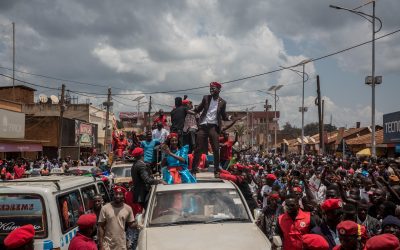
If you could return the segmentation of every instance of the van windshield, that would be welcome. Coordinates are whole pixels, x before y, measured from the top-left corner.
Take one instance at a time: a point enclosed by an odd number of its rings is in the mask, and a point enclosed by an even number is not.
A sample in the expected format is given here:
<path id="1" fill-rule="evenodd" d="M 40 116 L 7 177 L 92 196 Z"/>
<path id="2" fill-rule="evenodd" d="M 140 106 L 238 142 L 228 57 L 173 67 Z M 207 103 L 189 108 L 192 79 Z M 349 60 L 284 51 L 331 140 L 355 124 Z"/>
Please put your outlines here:
<path id="1" fill-rule="evenodd" d="M 42 238 L 46 237 L 46 221 L 45 210 L 42 198 L 38 195 L 16 194 L 0 194 L 0 236 L 6 236 L 14 229 L 27 224 L 31 224 L 34 225 L 36 238 Z"/>

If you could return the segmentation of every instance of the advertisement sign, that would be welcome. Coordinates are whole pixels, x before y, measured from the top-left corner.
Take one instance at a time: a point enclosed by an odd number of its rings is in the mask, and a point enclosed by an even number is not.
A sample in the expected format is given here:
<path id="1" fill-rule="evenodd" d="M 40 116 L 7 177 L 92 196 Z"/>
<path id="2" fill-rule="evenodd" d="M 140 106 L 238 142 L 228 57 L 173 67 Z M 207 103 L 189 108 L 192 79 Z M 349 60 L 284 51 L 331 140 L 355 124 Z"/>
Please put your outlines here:
<path id="1" fill-rule="evenodd" d="M 39 197 L 24 197 L 19 195 L 14 197 L 5 195 L 7 196 L 0 198 L 1 203 L 0 206 L 0 235 L 6 235 L 16 228 L 27 224 L 31 224 L 34 226 L 36 234 L 43 234 L 45 231 L 45 225 L 43 219 L 43 208 L 42 203 Z"/>
<path id="2" fill-rule="evenodd" d="M 4 143 L 0 143 L 0 152 L 38 152 L 43 151 L 43 148 L 41 144 L 22 144 Z"/>
<path id="3" fill-rule="evenodd" d="M 120 112 L 119 114 L 119 118 L 122 119 L 133 119 L 144 118 L 144 113 L 142 112 Z"/>
<path id="4" fill-rule="evenodd" d="M 400 141 L 400 111 L 398 112 L 397 112 L 386 114 L 383 115 L 383 119 L 384 139 L 384 143 L 399 143 Z"/>
<path id="5" fill-rule="evenodd" d="M 0 109 L 0 138 L 24 138 L 25 132 L 25 115 L 24 113 L 14 112 L 6 110 Z"/>
<path id="6" fill-rule="evenodd" d="M 94 130 L 95 132 L 95 128 L 93 124 L 86 123 L 79 121 L 75 120 L 75 142 L 77 146 L 86 147 L 94 147 L 96 144 Z"/>

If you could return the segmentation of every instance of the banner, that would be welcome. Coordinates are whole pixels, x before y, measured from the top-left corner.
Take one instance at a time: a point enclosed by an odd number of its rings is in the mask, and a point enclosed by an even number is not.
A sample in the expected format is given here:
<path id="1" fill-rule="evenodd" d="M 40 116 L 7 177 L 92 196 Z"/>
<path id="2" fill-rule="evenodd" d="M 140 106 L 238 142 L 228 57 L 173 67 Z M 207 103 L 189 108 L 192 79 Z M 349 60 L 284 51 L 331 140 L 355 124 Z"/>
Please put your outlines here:
<path id="1" fill-rule="evenodd" d="M 384 139 L 384 143 L 399 143 L 400 141 L 400 111 L 398 112 L 397 112 L 386 114 L 383 115 L 383 119 Z"/>
<path id="2" fill-rule="evenodd" d="M 75 121 L 75 143 L 77 146 L 84 147 L 94 147 L 96 146 L 95 135 L 95 128 L 93 124 L 86 123 L 76 120 Z"/>
<path id="3" fill-rule="evenodd" d="M 25 115 L 24 113 L 14 112 L 6 110 L 0 109 L 0 138 L 24 138 L 25 132 Z"/>

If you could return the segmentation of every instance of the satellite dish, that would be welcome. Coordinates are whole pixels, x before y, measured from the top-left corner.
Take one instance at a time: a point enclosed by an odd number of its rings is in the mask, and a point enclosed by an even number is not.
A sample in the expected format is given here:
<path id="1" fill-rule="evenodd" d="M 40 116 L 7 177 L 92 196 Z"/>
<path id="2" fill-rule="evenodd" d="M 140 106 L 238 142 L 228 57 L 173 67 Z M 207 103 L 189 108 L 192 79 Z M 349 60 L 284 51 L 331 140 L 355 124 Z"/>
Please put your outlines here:
<path id="1" fill-rule="evenodd" d="M 59 102 L 59 98 L 57 96 L 53 95 L 51 95 L 50 98 L 52 102 L 52 104 L 58 104 Z"/>
<path id="2" fill-rule="evenodd" d="M 48 97 L 44 94 L 39 94 L 39 101 L 42 103 L 47 103 L 48 99 Z"/>

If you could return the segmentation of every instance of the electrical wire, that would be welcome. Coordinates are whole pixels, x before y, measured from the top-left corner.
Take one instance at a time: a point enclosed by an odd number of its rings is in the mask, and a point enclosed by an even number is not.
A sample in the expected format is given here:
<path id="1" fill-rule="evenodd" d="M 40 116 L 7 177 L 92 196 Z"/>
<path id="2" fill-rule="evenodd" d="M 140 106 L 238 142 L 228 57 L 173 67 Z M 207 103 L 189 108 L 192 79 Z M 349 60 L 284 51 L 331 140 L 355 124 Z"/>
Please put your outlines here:
<path id="1" fill-rule="evenodd" d="M 30 85 L 43 88 L 55 90 L 60 90 L 60 88 L 57 88 L 49 87 L 37 84 L 32 83 L 22 80 L 21 80 L 14 78 L 14 81 L 16 81 Z M 13 77 L 11 76 L 5 75 L 0 73 L 0 76 L 7 77 L 5 78 L 13 79 Z"/>
<path id="2" fill-rule="evenodd" d="M 250 79 L 274 73 L 282 71 L 286 69 L 297 67 L 302 64 L 297 64 L 287 67 L 273 70 L 266 72 L 248 76 L 243 77 L 232 80 L 221 82 L 221 84 L 228 84 Z M 309 60 L 304 64 L 317 61 L 339 54 L 340 54 L 355 48 L 371 43 L 373 40 L 372 38 L 371 40 L 361 43 L 352 46 L 341 50 L 337 51 L 315 58 Z M 204 85 L 202 86 L 177 90 L 158 91 L 139 93 L 143 95 L 158 94 L 173 93 L 194 90 L 201 89 L 210 87 L 208 85 Z M 70 82 L 89 85 L 93 85 L 95 84 L 81 82 L 70 80 L 53 77 L 39 74 L 35 74 L 23 71 L 15 71 L 17 72 L 34 75 L 55 80 Z M 15 80 L 26 84 L 44 88 L 56 90 L 61 90 L 59 89 L 40 85 L 21 80 L 15 79 Z M 74 91 L 74 93 L 79 94 L 83 94 L 99 96 L 105 96 L 108 94 L 102 93 L 96 93 L 81 91 Z M 375 41 L 395 34 L 400 32 L 400 28 L 391 32 L 381 36 L 374 38 Z M 140 94 L 117 93 L 113 96 L 134 95 L 138 95 Z M 0 74 L 2 76 L 12 79 L 12 77 L 2 74 Z M 10 70 L 9 68 L 3 67 L 0 66 L 0 68 Z M 96 85 L 97 86 L 105 87 L 104 85 L 100 85 Z"/>

